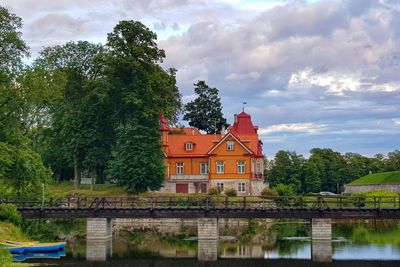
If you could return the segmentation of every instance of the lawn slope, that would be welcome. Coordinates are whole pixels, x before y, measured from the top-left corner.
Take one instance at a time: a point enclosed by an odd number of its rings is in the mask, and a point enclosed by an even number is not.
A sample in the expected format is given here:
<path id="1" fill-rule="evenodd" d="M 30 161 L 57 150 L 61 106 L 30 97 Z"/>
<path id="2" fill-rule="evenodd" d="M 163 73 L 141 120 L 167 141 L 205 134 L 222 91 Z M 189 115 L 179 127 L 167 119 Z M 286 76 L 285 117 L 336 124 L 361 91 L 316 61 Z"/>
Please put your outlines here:
<path id="1" fill-rule="evenodd" d="M 386 184 L 400 184 L 400 171 L 395 171 L 391 172 L 387 172 L 379 173 L 369 174 L 358 179 L 348 184 L 351 185 L 365 185 Z"/>

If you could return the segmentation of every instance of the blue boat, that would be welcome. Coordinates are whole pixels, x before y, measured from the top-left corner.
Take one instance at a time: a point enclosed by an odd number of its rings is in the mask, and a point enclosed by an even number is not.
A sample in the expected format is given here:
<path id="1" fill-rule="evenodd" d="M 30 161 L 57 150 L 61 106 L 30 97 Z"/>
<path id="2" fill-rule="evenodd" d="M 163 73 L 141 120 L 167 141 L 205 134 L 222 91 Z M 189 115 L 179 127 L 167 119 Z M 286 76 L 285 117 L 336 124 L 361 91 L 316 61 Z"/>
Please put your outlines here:
<path id="1" fill-rule="evenodd" d="M 60 259 L 61 257 L 65 257 L 66 253 L 62 250 L 58 250 L 60 251 L 41 253 L 26 253 L 20 254 L 13 256 L 13 260 L 16 261 L 24 261 L 30 259 Z"/>
<path id="2" fill-rule="evenodd" d="M 33 253 L 39 253 L 56 251 L 63 250 L 66 244 L 65 242 L 43 243 L 25 243 L 21 242 L 21 243 L 16 242 L 14 243 L 1 243 L 1 245 L 7 248 L 12 254 Z"/>

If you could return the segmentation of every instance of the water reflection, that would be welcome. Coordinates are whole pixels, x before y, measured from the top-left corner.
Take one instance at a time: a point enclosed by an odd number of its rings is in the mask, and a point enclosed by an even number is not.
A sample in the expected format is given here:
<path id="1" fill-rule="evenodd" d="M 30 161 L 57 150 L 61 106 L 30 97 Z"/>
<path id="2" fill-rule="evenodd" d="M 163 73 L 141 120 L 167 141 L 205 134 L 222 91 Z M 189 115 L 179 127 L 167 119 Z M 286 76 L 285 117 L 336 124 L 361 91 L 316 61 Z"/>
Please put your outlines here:
<path id="1" fill-rule="evenodd" d="M 263 228 L 259 231 L 252 230 L 245 233 L 238 233 L 238 239 L 223 237 L 219 240 L 201 240 L 177 238 L 172 236 L 162 237 L 157 233 L 150 235 L 137 235 L 133 238 L 118 236 L 112 241 L 93 242 L 70 244 L 67 248 L 67 257 L 59 261 L 42 261 L 42 263 L 73 264 L 73 266 L 188 266 L 227 266 L 231 267 L 247 265 L 256 266 L 346 266 L 356 267 L 381 266 L 399 266 L 400 260 L 400 228 L 397 224 L 386 226 L 371 227 L 370 225 L 334 225 L 333 230 L 333 241 L 312 242 L 309 236 L 309 225 L 304 223 L 295 224 L 284 222 L 271 227 Z M 361 264 L 356 261 L 363 260 Z"/>

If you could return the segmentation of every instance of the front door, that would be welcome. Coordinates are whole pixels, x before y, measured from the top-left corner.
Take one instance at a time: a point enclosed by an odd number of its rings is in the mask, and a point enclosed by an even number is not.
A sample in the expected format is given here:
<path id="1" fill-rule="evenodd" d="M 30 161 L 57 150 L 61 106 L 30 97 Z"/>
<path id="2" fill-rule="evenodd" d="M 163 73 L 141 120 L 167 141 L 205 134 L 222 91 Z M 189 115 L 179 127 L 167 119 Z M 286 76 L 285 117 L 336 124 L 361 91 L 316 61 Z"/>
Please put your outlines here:
<path id="1" fill-rule="evenodd" d="M 201 184 L 200 185 L 200 192 L 202 193 L 206 193 L 207 191 L 207 184 L 203 183 Z"/>
<path id="2" fill-rule="evenodd" d="M 188 193 L 188 184 L 176 184 L 176 193 Z"/>

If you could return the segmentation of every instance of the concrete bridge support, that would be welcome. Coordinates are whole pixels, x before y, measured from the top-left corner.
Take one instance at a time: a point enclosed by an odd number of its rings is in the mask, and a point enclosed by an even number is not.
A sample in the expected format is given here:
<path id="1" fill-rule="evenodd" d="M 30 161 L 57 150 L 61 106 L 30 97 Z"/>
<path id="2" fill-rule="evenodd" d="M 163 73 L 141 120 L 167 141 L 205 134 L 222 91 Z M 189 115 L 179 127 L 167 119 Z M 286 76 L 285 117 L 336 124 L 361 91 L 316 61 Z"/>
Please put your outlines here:
<path id="1" fill-rule="evenodd" d="M 201 240 L 218 240 L 219 237 L 218 220 L 217 218 L 202 218 L 198 219 L 198 239 Z"/>
<path id="2" fill-rule="evenodd" d="M 316 262 L 332 262 L 332 245 L 331 241 L 332 237 L 332 226 L 331 219 L 315 218 L 311 220 L 312 234 L 312 247 L 311 251 L 312 255 L 312 260 Z"/>
<path id="3" fill-rule="evenodd" d="M 199 261 L 216 261 L 218 258 L 218 239 L 209 240 L 199 239 L 198 242 L 198 250 L 197 252 Z"/>
<path id="4" fill-rule="evenodd" d="M 86 258 L 89 261 L 106 261 L 108 257 L 112 254 L 112 226 L 111 219 L 107 218 L 87 218 L 87 235 Z"/>
<path id="5" fill-rule="evenodd" d="M 112 239 L 110 238 L 111 239 L 99 240 L 87 240 L 86 245 L 86 260 L 89 261 L 105 261 L 112 256 Z"/>

